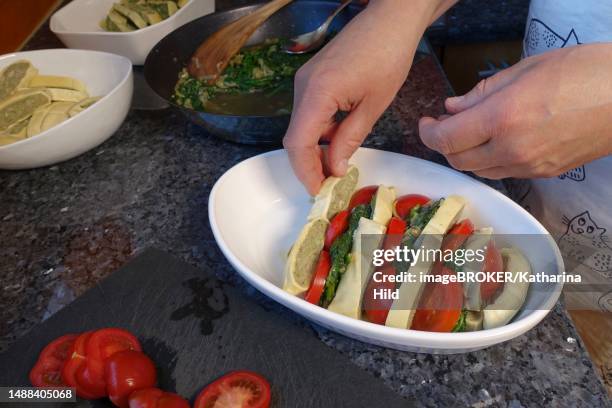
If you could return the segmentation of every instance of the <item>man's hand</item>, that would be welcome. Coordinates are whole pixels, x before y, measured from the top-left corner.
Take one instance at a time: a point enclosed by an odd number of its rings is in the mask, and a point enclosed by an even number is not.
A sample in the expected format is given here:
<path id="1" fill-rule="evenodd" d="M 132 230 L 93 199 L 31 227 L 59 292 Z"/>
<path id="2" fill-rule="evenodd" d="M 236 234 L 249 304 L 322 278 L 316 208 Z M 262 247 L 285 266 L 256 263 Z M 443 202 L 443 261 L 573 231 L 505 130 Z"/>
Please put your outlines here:
<path id="1" fill-rule="evenodd" d="M 350 157 L 361 144 L 379 117 L 389 105 L 406 78 L 417 46 L 422 34 L 432 18 L 443 11 L 437 7 L 444 3 L 448 8 L 454 1 L 430 0 L 411 0 L 409 8 L 403 0 L 378 0 L 370 2 L 368 8 L 355 17 L 338 35 L 297 72 L 294 86 L 295 94 L 291 122 L 283 143 L 287 151 L 296 174 L 311 194 L 317 193 L 324 178 L 324 161 L 328 171 L 335 175 L 344 175 Z M 319 143 L 322 138 L 330 142 L 327 158 L 324 158 Z M 337 111 L 348 111 L 348 116 L 339 123 L 334 120 Z"/>
<path id="2" fill-rule="evenodd" d="M 528 58 L 484 81 L 466 95 L 447 99 L 445 107 L 450 114 L 437 119 L 424 117 L 419 124 L 421 138 L 427 146 L 443 154 L 452 166 L 460 170 L 472 171 L 480 176 L 493 179 L 510 177 L 523 178 L 552 177 L 583 164 L 612 153 L 612 42 L 556 50 L 534 57 Z"/>

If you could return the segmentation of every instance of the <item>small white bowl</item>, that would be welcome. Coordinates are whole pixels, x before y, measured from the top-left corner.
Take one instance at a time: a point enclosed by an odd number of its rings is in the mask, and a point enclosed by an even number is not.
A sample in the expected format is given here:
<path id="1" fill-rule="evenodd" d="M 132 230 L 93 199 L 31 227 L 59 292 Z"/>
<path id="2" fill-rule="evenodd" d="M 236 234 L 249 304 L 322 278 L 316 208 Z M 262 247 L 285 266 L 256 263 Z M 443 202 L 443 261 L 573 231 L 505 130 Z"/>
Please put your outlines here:
<path id="1" fill-rule="evenodd" d="M 544 318 L 557 301 L 563 285 L 559 283 L 532 283 L 525 304 L 510 324 L 495 329 L 461 333 L 436 333 L 387 327 L 346 317 L 311 304 L 282 290 L 284 263 L 289 249 L 303 226 L 312 203 L 299 181 L 295 178 L 285 150 L 277 150 L 243 161 L 226 172 L 213 187 L 209 200 L 209 219 L 216 241 L 229 261 L 247 281 L 268 296 L 305 317 L 332 330 L 365 342 L 402 350 L 431 353 L 460 353 L 479 349 L 517 337 L 533 327 Z M 530 261 L 535 272 L 543 272 L 550 275 L 560 274 L 564 267 L 558 247 L 544 228 L 526 211 L 501 193 L 465 175 L 440 165 L 400 154 L 362 148 L 354 154 L 352 161 L 360 170 L 359 185 L 383 184 L 395 186 L 399 194 L 417 193 L 436 198 L 454 194 L 462 195 L 468 201 L 462 215 L 471 219 L 477 227 L 493 226 L 497 234 L 502 234 L 523 252 Z M 535 235 L 538 239 L 526 239 Z"/>
<path id="2" fill-rule="evenodd" d="M 62 49 L 45 50 L 21 52 L 0 56 L 0 70 L 14 61 L 22 59 L 28 60 L 38 69 L 40 74 L 67 76 L 82 80 L 91 96 L 103 96 L 100 100 L 77 115 L 35 136 L 4 146 L 0 146 L 0 169 L 26 169 L 51 165 L 74 157 L 99 145 L 111 136 L 119 127 L 124 120 L 130 108 L 133 91 L 133 82 L 132 65 L 127 58 L 117 55 L 95 51 Z"/>
<path id="3" fill-rule="evenodd" d="M 122 55 L 130 59 L 134 65 L 143 65 L 150 50 L 165 36 L 179 27 L 197 18 L 214 12 L 215 7 L 214 0 L 191 0 L 173 15 L 159 23 L 131 32 L 109 32 L 102 29 L 99 24 L 106 16 L 114 3 L 120 0 L 74 0 L 52 15 L 50 22 L 51 31 L 56 34 L 67 47 L 72 48 L 98 50 Z"/>

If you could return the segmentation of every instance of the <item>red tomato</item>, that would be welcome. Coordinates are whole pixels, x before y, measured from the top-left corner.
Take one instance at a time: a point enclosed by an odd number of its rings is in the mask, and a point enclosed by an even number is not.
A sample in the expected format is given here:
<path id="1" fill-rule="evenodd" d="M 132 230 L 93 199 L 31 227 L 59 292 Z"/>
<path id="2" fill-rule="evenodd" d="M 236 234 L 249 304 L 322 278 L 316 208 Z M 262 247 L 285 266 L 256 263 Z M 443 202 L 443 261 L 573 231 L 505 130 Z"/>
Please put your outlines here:
<path id="1" fill-rule="evenodd" d="M 411 329 L 418 330 L 436 332 L 451 332 L 460 317 L 463 304 L 463 288 L 460 282 L 449 282 L 447 284 L 441 283 L 428 283 L 422 293 L 417 311 L 415 313 L 411 327 Z M 444 266 L 440 263 L 436 263 L 431 273 L 445 275 L 454 275 L 454 271 Z"/>
<path id="2" fill-rule="evenodd" d="M 417 205 L 423 205 L 427 204 L 431 199 L 423 195 L 415 194 L 409 194 L 400 197 L 397 199 L 394 206 L 395 210 L 395 214 L 402 219 L 406 219 L 409 215 L 411 210 Z"/>
<path id="3" fill-rule="evenodd" d="M 332 219 L 326 231 L 324 248 L 327 250 L 330 250 L 331 246 L 335 239 L 347 230 L 349 225 L 350 212 L 349 210 L 345 210 L 336 214 Z"/>
<path id="4" fill-rule="evenodd" d="M 500 252 L 496 247 L 493 240 L 488 243 L 486 251 L 483 268 L 483 272 L 503 272 L 503 260 Z M 497 282 L 493 280 L 480 283 L 480 290 L 481 298 L 485 305 L 492 302 L 499 293 L 503 290 L 504 282 Z"/>
<path id="5" fill-rule="evenodd" d="M 453 226 L 450 230 L 448 234 L 444 238 L 441 247 L 442 250 L 450 250 L 455 251 L 460 248 L 464 244 L 468 237 L 472 234 L 474 230 L 474 226 L 472 222 L 468 219 L 464 219 Z"/>
<path id="6" fill-rule="evenodd" d="M 157 388 L 147 388 L 133 391 L 129 397 L 129 408 L 190 408 L 188 401 L 176 394 L 165 392 Z"/>
<path id="7" fill-rule="evenodd" d="M 239 408 L 267 408 L 270 404 L 271 396 L 270 385 L 266 379 L 260 375 L 256 373 L 248 371 L 234 371 L 218 379 L 202 390 L 195 401 L 194 408 L 220 408 L 224 407 Z"/>
<path id="8" fill-rule="evenodd" d="M 92 336 L 93 331 L 89 331 L 81 334 L 74 342 L 69 352 L 69 356 L 64 365 L 61 371 L 61 376 L 63 381 L 67 386 L 75 388 L 78 396 L 85 399 L 96 399 L 101 397 L 86 389 L 77 380 L 77 371 L 82 367 L 86 366 L 86 347 L 88 339 Z"/>
<path id="9" fill-rule="evenodd" d="M 137 390 L 133 391 L 129 396 L 128 402 L 129 404 L 129 408 L 157 408 L 157 404 L 159 399 L 165 392 L 158 388 L 144 388 Z"/>
<path id="10" fill-rule="evenodd" d="M 360 189 L 354 193 L 350 201 L 348 211 L 352 210 L 356 206 L 364 204 L 369 204 L 371 201 L 378 188 L 377 184 L 371 186 L 367 186 Z"/>
<path id="11" fill-rule="evenodd" d="M 104 377 L 93 374 L 89 369 L 88 365 L 83 361 L 76 371 L 75 377 L 78 387 L 93 399 L 102 398 L 107 395 L 106 388 L 106 384 Z"/>
<path id="12" fill-rule="evenodd" d="M 142 351 L 141 346 L 137 338 L 128 331 L 118 328 L 105 328 L 93 332 L 87 343 L 86 353 L 87 357 L 87 365 L 92 375 L 102 378 L 104 377 L 104 361 L 115 353 L 120 351 L 129 350 Z"/>
<path id="13" fill-rule="evenodd" d="M 396 217 L 392 217 L 388 225 L 385 238 L 383 244 L 383 249 L 393 249 L 401 244 L 402 238 L 408 224 L 403 219 Z"/>
<path id="14" fill-rule="evenodd" d="M 326 280 L 331 267 L 331 259 L 328 251 L 323 250 L 320 255 L 310 287 L 305 296 L 305 300 L 313 304 L 318 305 L 324 289 Z"/>
<path id="15" fill-rule="evenodd" d="M 124 350 L 111 354 L 105 361 L 105 377 L 109 399 L 117 406 L 121 408 L 128 408 L 129 404 L 128 398 L 133 391 L 144 388 L 150 388 L 155 386 L 157 380 L 156 369 L 152 360 L 142 352 L 133 350 Z"/>
<path id="16" fill-rule="evenodd" d="M 30 381 L 34 386 L 41 387 L 57 387 L 66 385 L 62 379 L 61 374 L 62 367 L 67 359 L 69 354 L 70 349 L 79 335 L 73 334 L 67 334 L 56 339 L 49 343 L 41 352 L 37 362 L 29 374 Z"/>
<path id="17" fill-rule="evenodd" d="M 54 358 L 58 360 L 63 362 L 68 358 L 70 349 L 78 336 L 78 334 L 67 334 L 56 339 L 51 342 L 42 350 L 40 354 L 39 359 L 43 359 Z"/>
<path id="18" fill-rule="evenodd" d="M 191 408 L 187 400 L 176 394 L 166 392 L 160 398 L 157 403 L 156 408 Z"/>
<path id="19" fill-rule="evenodd" d="M 373 323 L 384 325 L 390 308 L 393 301 L 392 299 L 374 299 L 375 290 L 387 289 L 388 290 L 395 290 L 397 285 L 393 282 L 375 282 L 372 276 L 369 282 L 364 293 L 363 304 L 364 315 L 367 320 Z M 407 226 L 406 222 L 399 217 L 393 217 L 389 222 L 383 244 L 383 249 L 393 249 L 401 244 L 402 238 Z M 380 270 L 383 276 L 392 276 L 396 274 L 396 270 L 392 263 L 385 263 Z"/>
<path id="20" fill-rule="evenodd" d="M 382 282 L 376 282 L 373 278 L 369 281 L 364 293 L 363 302 L 363 307 L 364 317 L 369 321 L 376 324 L 384 325 L 389 311 L 393 303 L 393 299 L 386 299 L 374 298 L 375 290 L 395 290 L 397 285 L 393 282 L 384 281 Z M 397 274 L 393 263 L 385 263 L 380 270 L 382 276 L 393 276 Z"/>
<path id="21" fill-rule="evenodd" d="M 44 360 L 39 359 L 32 369 L 29 374 L 29 379 L 31 384 L 36 387 L 61 387 L 65 386 L 61 376 L 62 362 L 54 358 L 48 358 Z"/>

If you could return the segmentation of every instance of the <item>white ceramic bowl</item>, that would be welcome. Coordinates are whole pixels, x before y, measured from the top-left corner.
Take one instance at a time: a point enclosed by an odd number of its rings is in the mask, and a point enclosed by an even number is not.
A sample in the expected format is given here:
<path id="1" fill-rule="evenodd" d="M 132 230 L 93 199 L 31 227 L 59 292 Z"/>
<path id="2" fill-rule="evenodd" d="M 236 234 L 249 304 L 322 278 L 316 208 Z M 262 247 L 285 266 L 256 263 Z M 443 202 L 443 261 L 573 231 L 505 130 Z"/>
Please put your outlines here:
<path id="1" fill-rule="evenodd" d="M 226 172 L 216 183 L 209 198 L 209 218 L 216 241 L 229 261 L 247 281 L 265 294 L 307 318 L 332 330 L 366 342 L 403 350 L 433 353 L 458 353 L 479 349 L 519 336 L 539 323 L 555 304 L 562 288 L 562 284 L 532 284 L 524 307 L 510 324 L 499 328 L 468 333 L 437 333 L 391 328 L 345 317 L 311 304 L 282 290 L 284 262 L 289 249 L 303 225 L 311 205 L 310 198 L 292 172 L 285 150 L 278 150 L 243 161 Z M 541 225 L 530 215 L 511 200 L 493 189 L 467 176 L 448 168 L 430 162 L 399 154 L 362 148 L 357 151 L 352 160 L 360 169 L 360 185 L 383 184 L 395 186 L 399 194 L 419 193 L 434 197 L 458 194 L 468 199 L 468 204 L 463 213 L 478 226 L 492 225 L 498 234 L 538 234 L 537 245 L 532 245 L 534 240 L 517 239 L 513 244 L 520 248 L 529 259 L 534 269 L 549 274 L 559 274 L 563 269 L 563 262 L 556 244 Z"/>
<path id="2" fill-rule="evenodd" d="M 0 56 L 0 70 L 16 60 L 27 59 L 38 69 L 40 74 L 70 76 L 84 82 L 90 95 L 104 97 L 77 115 L 33 137 L 0 147 L 0 169 L 21 169 L 34 168 L 54 164 L 74 157 L 101 144 L 115 132 L 124 120 L 130 108 L 133 91 L 132 65 L 127 58 L 118 55 L 86 50 L 51 49 L 45 50 L 21 52 Z"/>
<path id="3" fill-rule="evenodd" d="M 72 48 L 98 50 L 122 55 L 130 59 L 134 65 L 143 65 L 147 55 L 154 45 L 175 29 L 197 18 L 214 12 L 215 7 L 214 0 L 191 0 L 176 13 L 159 23 L 131 32 L 107 32 L 99 26 L 100 21 L 105 18 L 114 3 L 120 0 L 74 0 L 53 14 L 50 21 L 51 31 L 56 34 L 67 47 Z"/>

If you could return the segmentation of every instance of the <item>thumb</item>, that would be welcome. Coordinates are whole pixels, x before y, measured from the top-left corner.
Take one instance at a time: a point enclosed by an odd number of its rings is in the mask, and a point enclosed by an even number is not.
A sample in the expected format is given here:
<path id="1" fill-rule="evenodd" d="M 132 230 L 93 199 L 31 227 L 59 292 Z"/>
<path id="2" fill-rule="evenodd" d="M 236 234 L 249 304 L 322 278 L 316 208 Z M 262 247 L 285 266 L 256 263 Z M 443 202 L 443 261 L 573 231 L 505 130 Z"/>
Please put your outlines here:
<path id="1" fill-rule="evenodd" d="M 370 116 L 363 102 L 345 118 L 339 125 L 331 140 L 328 152 L 328 166 L 334 176 L 343 176 L 346 172 L 349 160 L 355 151 L 360 147 L 362 143 L 371 131 L 375 121 Z"/>
<path id="2" fill-rule="evenodd" d="M 306 97 L 293 111 L 288 129 L 283 140 L 283 144 L 288 154 L 290 162 L 298 179 L 302 182 L 310 194 L 314 195 L 318 192 L 324 177 L 321 148 L 318 144 L 320 138 L 333 124 L 333 116 L 337 108 L 333 100 L 319 97 Z"/>

